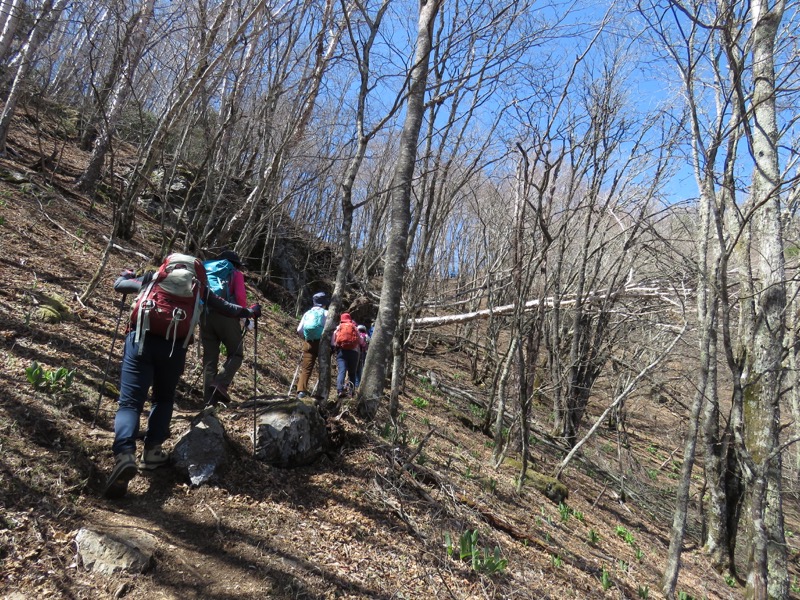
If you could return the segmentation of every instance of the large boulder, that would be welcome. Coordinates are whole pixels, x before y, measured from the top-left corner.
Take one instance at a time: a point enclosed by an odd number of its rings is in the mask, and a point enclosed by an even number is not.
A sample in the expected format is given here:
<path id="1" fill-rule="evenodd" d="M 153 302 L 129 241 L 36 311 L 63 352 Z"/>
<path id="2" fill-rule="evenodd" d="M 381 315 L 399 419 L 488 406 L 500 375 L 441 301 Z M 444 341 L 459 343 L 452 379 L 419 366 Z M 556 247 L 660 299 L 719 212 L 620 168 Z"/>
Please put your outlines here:
<path id="1" fill-rule="evenodd" d="M 290 468 L 312 464 L 325 450 L 328 443 L 326 425 L 317 408 L 313 405 L 297 400 L 290 400 L 273 404 L 262 410 L 258 418 L 256 431 L 257 439 L 255 443 L 257 458 L 277 467 Z"/>
<path id="2" fill-rule="evenodd" d="M 83 528 L 78 531 L 76 538 L 77 549 L 81 562 L 87 570 L 106 575 L 111 575 L 118 572 L 137 573 L 144 573 L 152 566 L 158 538 L 142 530 L 127 527 L 118 529 L 98 530 Z"/>
<path id="3" fill-rule="evenodd" d="M 213 413 L 199 415 L 193 420 L 189 430 L 182 435 L 171 454 L 171 460 L 176 469 L 196 487 L 210 480 L 223 470 L 228 462 L 231 450 L 221 423 Z"/>

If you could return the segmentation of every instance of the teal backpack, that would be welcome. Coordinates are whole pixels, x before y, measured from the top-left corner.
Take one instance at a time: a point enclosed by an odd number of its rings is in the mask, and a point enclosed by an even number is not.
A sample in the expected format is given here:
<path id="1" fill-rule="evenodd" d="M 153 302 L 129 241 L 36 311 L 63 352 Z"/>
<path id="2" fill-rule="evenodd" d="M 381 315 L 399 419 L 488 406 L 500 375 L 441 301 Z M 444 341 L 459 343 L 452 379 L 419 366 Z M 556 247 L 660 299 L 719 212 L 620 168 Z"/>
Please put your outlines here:
<path id="1" fill-rule="evenodd" d="M 313 341 L 321 339 L 325 323 L 326 312 L 324 308 L 320 307 L 313 307 L 303 316 L 303 331 L 304 339 L 308 341 Z"/>
<path id="2" fill-rule="evenodd" d="M 233 264 L 225 258 L 220 260 L 212 260 L 204 261 L 203 265 L 205 267 L 209 288 L 212 292 L 226 300 L 231 302 L 230 285 L 231 278 L 235 268 Z"/>

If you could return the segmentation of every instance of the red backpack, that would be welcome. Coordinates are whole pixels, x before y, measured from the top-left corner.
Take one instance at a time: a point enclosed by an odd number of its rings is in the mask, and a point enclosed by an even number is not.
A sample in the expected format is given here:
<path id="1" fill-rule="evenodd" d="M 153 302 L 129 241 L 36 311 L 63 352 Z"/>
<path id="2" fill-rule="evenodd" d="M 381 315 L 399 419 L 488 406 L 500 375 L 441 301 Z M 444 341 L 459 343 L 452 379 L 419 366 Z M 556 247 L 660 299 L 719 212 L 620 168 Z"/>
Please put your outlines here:
<path id="1" fill-rule="evenodd" d="M 352 321 L 345 321 L 340 323 L 336 336 L 336 345 L 342 348 L 352 350 L 359 347 L 360 339 L 356 326 Z"/>
<path id="2" fill-rule="evenodd" d="M 205 270 L 201 262 L 193 256 L 178 254 L 171 254 L 164 261 L 149 283 L 141 291 L 134 302 L 129 327 L 136 332 L 134 340 L 138 355 L 142 353 L 145 334 L 149 332 L 173 341 L 173 349 L 177 340 L 184 340 L 183 347 L 187 347 L 200 315 L 201 289 L 207 285 Z"/>

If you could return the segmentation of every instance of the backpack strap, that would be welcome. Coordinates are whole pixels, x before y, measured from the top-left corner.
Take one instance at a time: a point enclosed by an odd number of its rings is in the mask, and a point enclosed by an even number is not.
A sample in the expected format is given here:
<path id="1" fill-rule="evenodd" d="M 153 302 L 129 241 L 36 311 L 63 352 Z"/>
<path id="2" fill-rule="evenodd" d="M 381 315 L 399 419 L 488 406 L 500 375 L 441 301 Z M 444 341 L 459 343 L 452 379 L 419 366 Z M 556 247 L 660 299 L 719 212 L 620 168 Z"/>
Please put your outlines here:
<path id="1" fill-rule="evenodd" d="M 175 346 L 177 342 L 177 333 L 178 327 L 181 321 L 185 320 L 187 316 L 185 311 L 183 309 L 175 307 L 172 312 L 170 321 L 165 336 L 168 341 L 172 335 L 172 346 L 169 357 L 171 357 L 174 351 Z M 191 335 L 190 333 L 186 338 L 187 341 Z"/>
<path id="2" fill-rule="evenodd" d="M 201 292 L 202 288 L 199 281 L 195 280 L 194 285 L 199 288 L 195 296 L 195 305 L 190 323 L 189 332 L 184 341 L 183 347 L 187 348 L 191 337 L 194 331 L 195 327 L 199 321 L 201 312 L 200 308 L 201 304 Z"/>
<path id="3" fill-rule="evenodd" d="M 141 299 L 137 316 L 136 329 L 134 339 L 134 343 L 137 350 L 137 356 L 142 356 L 145 334 L 149 330 L 150 324 L 149 320 L 150 312 L 154 307 L 154 302 L 148 297 L 155 283 L 155 276 L 141 293 Z"/>

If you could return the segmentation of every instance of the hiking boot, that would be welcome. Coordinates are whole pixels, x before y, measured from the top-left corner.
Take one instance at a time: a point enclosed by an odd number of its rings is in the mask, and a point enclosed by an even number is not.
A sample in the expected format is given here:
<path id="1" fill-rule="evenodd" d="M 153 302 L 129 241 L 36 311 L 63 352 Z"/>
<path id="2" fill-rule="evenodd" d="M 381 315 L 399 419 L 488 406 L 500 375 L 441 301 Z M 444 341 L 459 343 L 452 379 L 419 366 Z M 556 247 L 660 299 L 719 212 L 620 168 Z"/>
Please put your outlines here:
<path id="1" fill-rule="evenodd" d="M 136 475 L 137 471 L 136 459 L 132 452 L 116 454 L 115 459 L 115 465 L 110 475 L 104 491 L 104 496 L 109 499 L 118 499 L 124 497 L 127 491 L 128 484 L 132 478 Z"/>
<path id="2" fill-rule="evenodd" d="M 163 450 L 160 445 L 149 448 L 145 448 L 142 454 L 141 463 L 141 468 L 144 470 L 154 470 L 160 467 L 168 465 L 169 459 L 169 453 Z"/>

